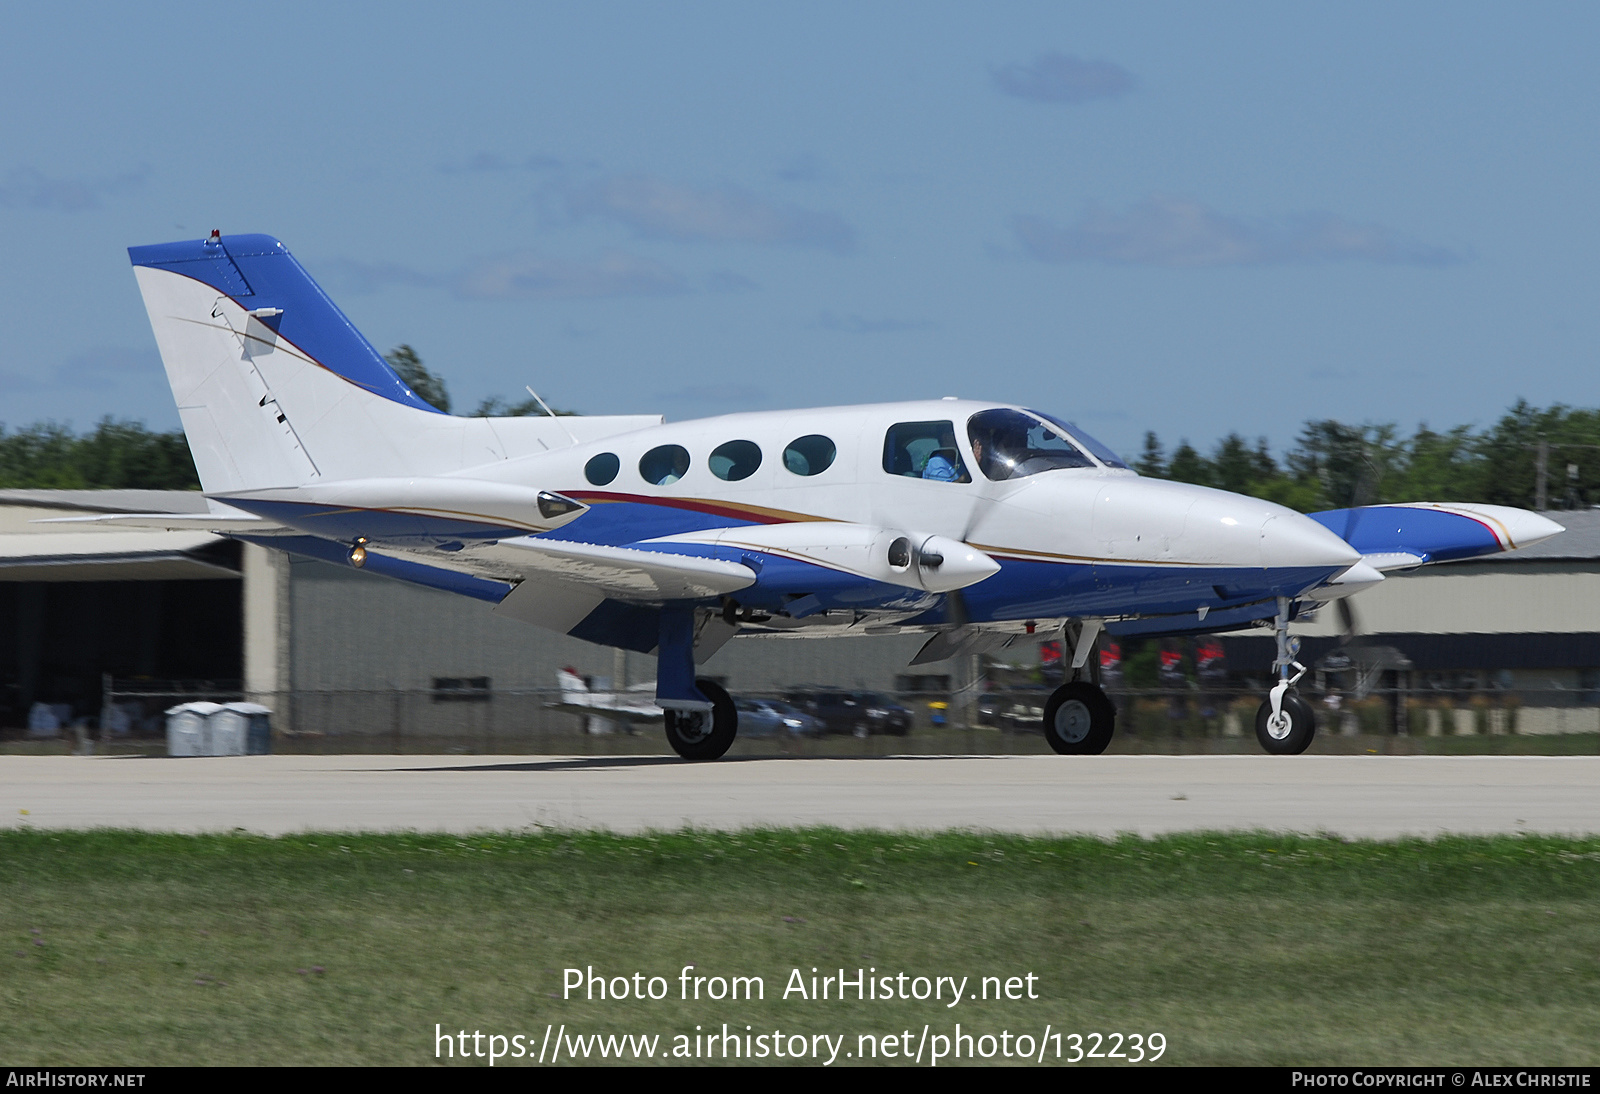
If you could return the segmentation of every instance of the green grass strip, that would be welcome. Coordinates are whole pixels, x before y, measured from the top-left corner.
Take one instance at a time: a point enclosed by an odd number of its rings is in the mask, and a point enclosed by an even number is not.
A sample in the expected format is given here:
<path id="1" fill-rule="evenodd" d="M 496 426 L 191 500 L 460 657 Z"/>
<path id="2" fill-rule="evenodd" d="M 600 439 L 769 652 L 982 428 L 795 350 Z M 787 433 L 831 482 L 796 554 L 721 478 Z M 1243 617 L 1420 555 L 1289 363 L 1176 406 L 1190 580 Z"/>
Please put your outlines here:
<path id="1" fill-rule="evenodd" d="M 535 1049 L 548 1024 L 574 1032 L 695 1036 L 697 1030 L 846 1036 L 845 1053 L 864 1035 L 964 1033 L 1163 1033 L 1164 1063 L 1186 1064 L 1593 1064 L 1600 1060 L 1600 839 L 1509 837 L 1373 842 L 1260 834 L 1051 839 L 952 833 L 922 836 L 809 829 L 635 836 L 555 832 L 472 836 L 317 833 L 283 838 L 14 830 L 0 835 L 0 1059 L 10 1064 L 445 1063 L 434 1030 L 519 1034 Z M 1035 998 L 883 999 L 783 997 L 797 969 L 809 989 L 813 967 L 822 975 L 916 976 L 965 978 L 969 990 L 1031 975 Z M 683 966 L 695 977 L 760 977 L 762 999 L 680 999 Z M 626 999 L 563 998 L 564 969 L 590 967 L 605 978 L 640 976 Z M 671 989 L 662 1001 L 630 998 L 653 975 Z"/>

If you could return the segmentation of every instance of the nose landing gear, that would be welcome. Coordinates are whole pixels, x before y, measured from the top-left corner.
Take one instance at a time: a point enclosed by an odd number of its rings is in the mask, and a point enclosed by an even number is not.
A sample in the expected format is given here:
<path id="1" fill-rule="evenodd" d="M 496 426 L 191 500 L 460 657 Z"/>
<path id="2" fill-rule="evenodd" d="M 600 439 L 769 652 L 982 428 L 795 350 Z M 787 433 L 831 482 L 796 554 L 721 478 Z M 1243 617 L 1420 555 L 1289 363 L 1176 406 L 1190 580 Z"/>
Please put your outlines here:
<path id="1" fill-rule="evenodd" d="M 1272 666 L 1280 678 L 1256 713 L 1256 732 L 1258 741 L 1267 753 L 1282 755 L 1301 754 L 1310 746 L 1315 734 L 1315 719 L 1311 706 L 1289 690 L 1305 675 L 1306 668 L 1295 660 L 1300 642 L 1288 635 L 1289 598 L 1279 597 L 1275 626 L 1277 656 Z M 1291 677 L 1290 668 L 1297 670 Z"/>

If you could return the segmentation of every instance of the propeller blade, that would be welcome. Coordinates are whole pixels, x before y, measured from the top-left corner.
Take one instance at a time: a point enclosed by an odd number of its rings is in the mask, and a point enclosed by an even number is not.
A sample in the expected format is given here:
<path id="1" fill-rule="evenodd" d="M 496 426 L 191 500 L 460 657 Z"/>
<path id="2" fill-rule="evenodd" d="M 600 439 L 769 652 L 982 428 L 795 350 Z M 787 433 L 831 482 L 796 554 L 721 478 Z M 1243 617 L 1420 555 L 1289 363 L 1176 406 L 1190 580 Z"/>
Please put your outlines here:
<path id="1" fill-rule="evenodd" d="M 955 589 L 946 594 L 946 616 L 949 621 L 958 626 L 966 626 L 970 621 L 970 615 L 962 589 Z"/>
<path id="2" fill-rule="evenodd" d="M 1339 645 L 1347 644 L 1357 637 L 1359 632 L 1359 627 L 1350 597 L 1343 597 L 1336 601 L 1342 632 Z"/>

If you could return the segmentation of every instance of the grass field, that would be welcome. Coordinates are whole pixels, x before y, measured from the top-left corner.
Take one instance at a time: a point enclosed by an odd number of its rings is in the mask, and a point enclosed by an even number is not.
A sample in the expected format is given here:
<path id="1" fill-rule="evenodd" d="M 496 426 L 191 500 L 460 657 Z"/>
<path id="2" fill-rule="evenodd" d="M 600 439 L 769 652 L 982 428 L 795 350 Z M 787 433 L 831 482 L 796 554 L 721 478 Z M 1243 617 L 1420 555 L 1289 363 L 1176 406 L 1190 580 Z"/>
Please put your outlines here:
<path id="1" fill-rule="evenodd" d="M 1036 1045 L 1046 1032 L 1164 1035 L 1166 1064 L 1596 1064 L 1600 1055 L 1600 840 L 1506 838 L 1376 843 L 1256 835 L 1104 840 L 802 831 L 616 837 L 602 834 L 210 836 L 15 831 L 0 834 L 0 1056 L 7 1064 L 433 1063 L 437 1030 L 522 1035 L 535 1057 L 548 1023 L 572 1034 L 659 1034 L 658 1057 L 697 1030 L 844 1036 L 836 1062 L 855 1062 L 861 1036 L 912 1033 L 905 1052 L 955 1034 L 1026 1034 Z M 1016 999 L 941 1001 L 783 998 L 795 968 L 809 987 L 813 966 L 820 976 L 865 968 L 890 976 L 967 979 L 971 995 L 991 975 L 996 996 L 1014 976 Z M 662 1001 L 562 999 L 564 968 L 590 966 L 607 977 L 661 976 Z M 762 977 L 762 999 L 680 1000 L 682 966 L 703 977 Z"/>

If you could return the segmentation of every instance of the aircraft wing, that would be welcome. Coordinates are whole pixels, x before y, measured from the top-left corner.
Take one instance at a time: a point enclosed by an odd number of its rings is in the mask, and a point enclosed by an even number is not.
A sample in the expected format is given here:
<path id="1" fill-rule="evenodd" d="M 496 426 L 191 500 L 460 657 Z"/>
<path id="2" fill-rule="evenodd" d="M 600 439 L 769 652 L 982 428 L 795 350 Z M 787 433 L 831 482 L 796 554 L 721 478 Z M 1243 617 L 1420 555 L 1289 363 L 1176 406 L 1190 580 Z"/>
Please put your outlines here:
<path id="1" fill-rule="evenodd" d="M 203 513 L 106 513 L 82 516 L 40 519 L 29 523 L 75 524 L 88 523 L 118 527 L 177 532 L 209 532 L 225 535 L 236 531 L 257 536 L 291 532 L 288 528 L 274 521 L 211 500 L 211 511 Z"/>

